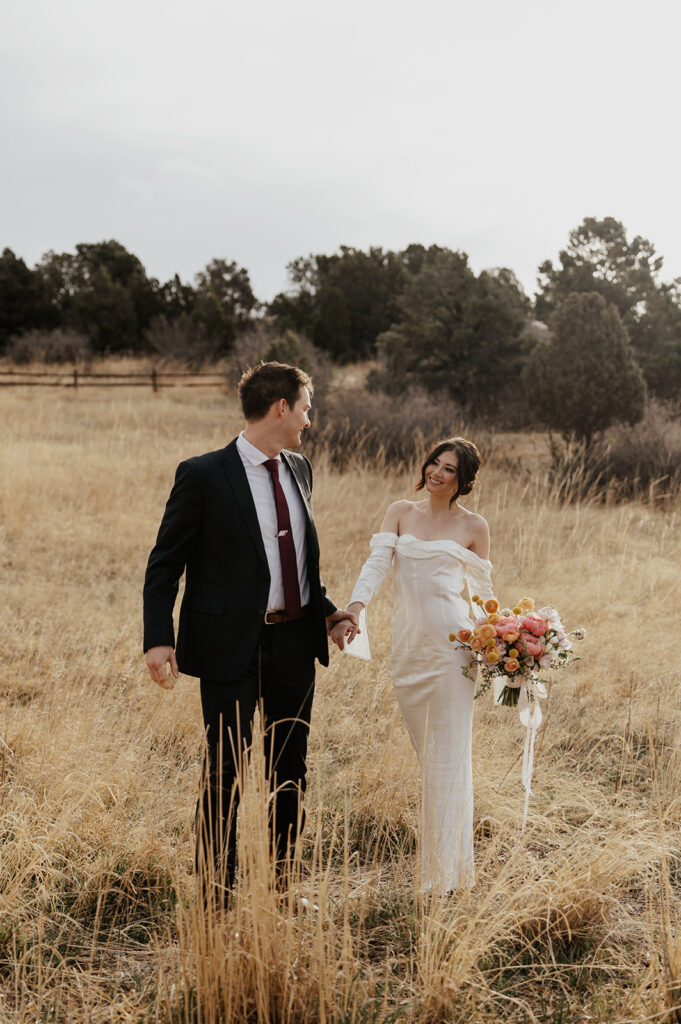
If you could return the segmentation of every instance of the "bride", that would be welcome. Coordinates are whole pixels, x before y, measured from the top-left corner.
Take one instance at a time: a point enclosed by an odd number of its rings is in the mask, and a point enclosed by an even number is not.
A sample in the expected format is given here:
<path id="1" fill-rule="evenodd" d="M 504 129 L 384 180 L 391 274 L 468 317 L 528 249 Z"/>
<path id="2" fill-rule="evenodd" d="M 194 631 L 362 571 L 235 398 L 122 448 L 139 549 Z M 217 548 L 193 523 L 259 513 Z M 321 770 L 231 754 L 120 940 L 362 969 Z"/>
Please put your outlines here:
<path id="1" fill-rule="evenodd" d="M 448 634 L 473 626 L 471 607 L 462 594 L 465 581 L 470 595 L 492 598 L 489 553 L 489 531 L 485 518 L 462 507 L 458 499 L 471 491 L 482 459 L 474 443 L 456 436 L 439 442 L 426 456 L 416 490 L 425 490 L 425 500 L 401 500 L 389 505 L 380 532 L 371 538 L 371 552 L 359 575 L 348 609 L 357 612 L 368 605 L 396 560 L 391 665 L 395 693 L 419 761 L 422 787 L 421 839 L 421 891 L 446 892 L 473 885 L 473 801 L 471 745 L 474 685 L 460 671 L 471 660 L 468 652 L 450 643 Z M 336 624 L 334 639 L 351 641 L 358 630 L 346 621 Z"/>

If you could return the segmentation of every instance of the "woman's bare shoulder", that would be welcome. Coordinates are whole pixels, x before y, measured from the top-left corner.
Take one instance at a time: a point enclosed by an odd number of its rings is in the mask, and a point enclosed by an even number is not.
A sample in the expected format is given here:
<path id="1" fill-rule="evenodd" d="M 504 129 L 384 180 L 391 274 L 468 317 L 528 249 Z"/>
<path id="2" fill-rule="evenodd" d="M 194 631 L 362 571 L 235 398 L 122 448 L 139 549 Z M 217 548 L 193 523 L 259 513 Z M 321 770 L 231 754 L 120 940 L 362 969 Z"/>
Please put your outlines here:
<path id="1" fill-rule="evenodd" d="M 461 509 L 466 514 L 469 527 L 481 529 L 488 529 L 488 524 L 486 519 L 478 513 L 472 512 L 459 506 Z"/>
<path id="2" fill-rule="evenodd" d="M 490 533 L 487 521 L 482 515 L 467 511 L 467 528 L 470 538 L 468 547 L 482 558 L 489 558 L 490 538 Z"/>
<path id="3" fill-rule="evenodd" d="M 411 509 L 415 503 L 405 499 L 400 499 L 390 504 L 385 514 L 381 528 L 382 532 L 390 532 L 399 533 L 399 526 L 401 521 Z"/>

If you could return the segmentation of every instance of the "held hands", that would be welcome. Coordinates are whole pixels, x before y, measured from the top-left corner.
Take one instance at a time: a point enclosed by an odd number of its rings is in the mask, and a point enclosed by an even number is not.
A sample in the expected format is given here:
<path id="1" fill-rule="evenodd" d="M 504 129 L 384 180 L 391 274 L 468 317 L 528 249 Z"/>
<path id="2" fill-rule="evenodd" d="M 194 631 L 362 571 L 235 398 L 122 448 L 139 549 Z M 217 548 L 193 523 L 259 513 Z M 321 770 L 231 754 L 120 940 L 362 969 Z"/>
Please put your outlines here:
<path id="1" fill-rule="evenodd" d="M 327 633 L 334 643 L 343 651 L 344 639 L 347 633 L 351 631 L 353 636 L 359 631 L 359 623 L 358 616 L 361 605 L 357 605 L 344 609 L 338 609 L 326 618 Z"/>
<path id="2" fill-rule="evenodd" d="M 174 689 L 174 683 L 167 673 L 166 665 L 169 663 L 172 676 L 178 679 L 179 673 L 174 651 L 171 646 L 156 646 L 148 649 L 146 653 L 146 663 L 152 680 L 164 689 L 170 690 Z"/>
<path id="3" fill-rule="evenodd" d="M 326 619 L 328 635 L 340 650 L 344 649 L 345 642 L 350 643 L 361 631 L 359 627 L 359 614 L 364 605 L 360 602 L 354 602 L 345 609 L 338 610 Z"/>

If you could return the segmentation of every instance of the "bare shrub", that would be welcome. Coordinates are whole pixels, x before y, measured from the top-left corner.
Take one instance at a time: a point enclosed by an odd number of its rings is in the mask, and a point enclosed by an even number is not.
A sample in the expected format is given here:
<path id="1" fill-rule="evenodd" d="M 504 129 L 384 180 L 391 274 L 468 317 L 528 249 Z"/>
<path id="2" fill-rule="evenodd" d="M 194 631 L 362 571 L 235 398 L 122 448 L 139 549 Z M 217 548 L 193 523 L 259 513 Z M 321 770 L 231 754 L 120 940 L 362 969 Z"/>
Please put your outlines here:
<path id="1" fill-rule="evenodd" d="M 16 364 L 25 365 L 36 362 L 63 364 L 88 360 L 92 354 L 90 342 L 86 336 L 74 330 L 58 328 L 50 331 L 33 330 L 11 337 L 6 352 L 9 359 Z"/>
<path id="2" fill-rule="evenodd" d="M 192 320 L 188 315 L 184 314 L 172 320 L 164 316 L 154 318 L 145 334 L 145 341 L 152 352 L 160 356 L 162 363 L 180 363 L 191 369 L 198 369 L 206 364 L 217 360 L 218 348 L 215 338 L 211 336 L 202 324 Z"/>
<path id="3" fill-rule="evenodd" d="M 399 397 L 356 389 L 339 390 L 331 395 L 323 416 L 319 418 L 318 426 L 310 440 L 315 447 L 327 447 L 332 464 L 340 468 L 358 458 L 368 458 L 375 462 L 404 464 L 421 458 L 426 447 L 442 437 L 470 432 L 470 424 L 466 424 L 462 410 L 450 400 L 440 397 L 436 400 L 423 391 L 415 390 Z M 490 438 L 488 433 L 475 430 L 476 442 L 489 452 Z"/>
<path id="4" fill-rule="evenodd" d="M 565 501 L 582 500 L 589 497 L 602 499 L 625 500 L 640 497 L 655 499 L 668 496 L 681 490 L 681 420 L 672 408 L 654 399 L 649 404 L 643 419 L 634 426 L 619 425 L 611 428 L 586 449 L 580 445 L 559 448 L 554 445 L 551 478 L 557 498 Z"/>

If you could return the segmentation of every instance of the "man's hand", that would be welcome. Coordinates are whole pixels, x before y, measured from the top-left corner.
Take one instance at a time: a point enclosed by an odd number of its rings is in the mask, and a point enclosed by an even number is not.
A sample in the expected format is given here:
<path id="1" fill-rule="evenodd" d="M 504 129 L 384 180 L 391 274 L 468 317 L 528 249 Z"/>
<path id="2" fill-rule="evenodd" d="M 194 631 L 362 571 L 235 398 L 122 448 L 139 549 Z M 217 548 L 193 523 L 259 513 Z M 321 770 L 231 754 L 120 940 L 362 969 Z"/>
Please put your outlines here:
<path id="1" fill-rule="evenodd" d="M 359 625 L 359 612 L 363 606 L 357 602 L 346 609 L 338 609 L 331 615 L 326 617 L 327 634 L 340 650 L 343 651 L 345 640 L 350 641 L 360 632 Z"/>
<path id="2" fill-rule="evenodd" d="M 168 675 L 166 667 L 169 663 L 172 676 L 178 679 L 179 673 L 174 651 L 171 646 L 159 646 L 147 649 L 146 662 L 152 680 L 165 689 L 170 690 L 174 689 L 174 683 Z"/>

